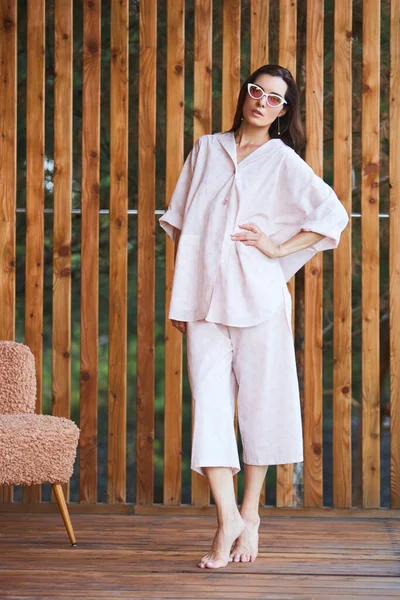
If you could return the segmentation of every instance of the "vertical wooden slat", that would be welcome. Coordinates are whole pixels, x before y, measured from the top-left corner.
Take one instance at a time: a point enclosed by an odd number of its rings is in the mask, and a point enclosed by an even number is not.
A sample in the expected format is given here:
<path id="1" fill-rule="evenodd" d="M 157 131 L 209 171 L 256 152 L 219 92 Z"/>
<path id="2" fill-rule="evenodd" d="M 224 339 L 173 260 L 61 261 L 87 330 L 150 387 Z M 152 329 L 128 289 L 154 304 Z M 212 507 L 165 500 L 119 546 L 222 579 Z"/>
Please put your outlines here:
<path id="1" fill-rule="evenodd" d="M 400 0 L 392 0 L 391 4 L 390 51 L 390 144 L 389 167 L 390 189 L 390 354 L 391 358 L 390 371 L 390 430 L 391 450 L 390 473 L 390 507 L 400 509 L 400 345 L 400 203 L 400 112 L 399 108 L 400 88 Z"/>
<path id="2" fill-rule="evenodd" d="M 13 340 L 15 333 L 15 222 L 16 196 L 16 80 L 17 24 L 17 14 L 16 3 L 11 0 L 0 0 L 0 147 L 0 163 L 1 175 L 0 198 L 0 340 Z M 12 487 L 0 487 L 0 500 L 12 501 Z"/>
<path id="3" fill-rule="evenodd" d="M 334 267 L 334 323 L 333 424 L 333 505 L 340 508 L 351 507 L 352 501 L 351 407 L 351 322 L 352 298 L 351 285 L 352 281 L 351 260 L 351 223 L 342 234 L 339 246 L 333 255 Z M 352 32 L 352 0 L 344 0 L 335 5 L 334 23 L 334 189 L 350 216 L 351 210 L 352 188 L 351 184 L 352 132 L 351 110 L 352 104 L 352 71 L 351 54 Z"/>
<path id="4" fill-rule="evenodd" d="M 81 359 L 80 382 L 80 502 L 96 503 L 97 497 L 97 453 L 98 363 L 98 279 L 99 257 L 99 191 L 100 181 L 99 177 L 100 157 L 100 77 L 101 55 L 101 0 L 84 0 L 83 63 L 82 136 L 82 188 L 81 263 Z"/>
<path id="5" fill-rule="evenodd" d="M 53 415 L 70 417 L 71 382 L 70 378 L 71 362 L 70 356 L 71 350 L 71 223 L 72 163 L 72 0 L 55 0 L 55 64 L 54 117 L 54 209 L 53 232 L 53 307 L 52 330 L 52 385 Z M 69 483 L 64 488 L 64 493 L 68 501 Z"/>
<path id="6" fill-rule="evenodd" d="M 193 131 L 194 143 L 201 135 L 210 134 L 212 130 L 212 11 L 213 5 L 212 0 L 195 0 L 194 65 L 194 112 Z"/>
<path id="7" fill-rule="evenodd" d="M 166 235 L 166 281 L 165 347 L 165 390 L 164 413 L 164 477 L 163 500 L 165 505 L 177 505 L 181 503 L 182 430 L 182 335 L 172 324 L 168 316 L 172 287 L 174 264 L 174 242 Z M 167 45 L 167 116 L 166 139 L 166 204 L 167 206 L 183 164 L 184 150 L 184 0 L 176 1 L 168 0 L 167 15 L 168 38 Z"/>
<path id="8" fill-rule="evenodd" d="M 230 129 L 232 125 L 236 109 L 237 99 L 240 88 L 240 39 L 241 17 L 241 0 L 223 0 L 223 21 L 222 76 L 222 131 Z M 236 400 L 235 421 L 235 425 L 236 437 L 238 434 L 238 423 L 237 402 Z M 234 477 L 234 485 L 236 496 L 238 489 L 238 477 Z"/>
<path id="9" fill-rule="evenodd" d="M 296 43 L 297 21 L 297 0 L 280 0 L 279 44 L 279 64 L 289 70 L 295 78 L 296 75 Z M 280 507 L 293 505 L 294 499 L 293 473 L 294 469 L 293 464 L 285 464 L 276 466 L 276 504 Z M 293 276 L 288 286 L 292 299 L 292 326 L 294 331 L 295 286 L 295 280 Z"/>
<path id="10" fill-rule="evenodd" d="M 27 150 L 26 163 L 26 253 L 25 306 L 25 343 L 29 346 L 35 357 L 37 388 L 36 410 L 39 414 L 42 410 L 42 354 L 43 314 L 43 284 L 44 226 L 44 83 L 45 51 L 45 0 L 27 0 L 27 85 L 26 146 Z M 24 501 L 33 502 L 40 500 L 40 486 L 24 487 Z"/>
<path id="11" fill-rule="evenodd" d="M 138 254 L 137 327 L 137 442 L 136 503 L 143 505 L 153 503 L 154 489 L 154 458 L 153 454 L 154 436 L 154 361 L 155 279 L 155 152 L 156 130 L 156 49 L 157 27 L 157 4 L 151 0 L 141 0 L 140 7 L 139 110 L 138 195 Z"/>
<path id="12" fill-rule="evenodd" d="M 15 3 L 10 0 L 1 0 L 0 5 L 0 105 L 0 154 L 1 176 L 0 199 L 0 340 L 13 340 L 15 333 L 15 220 L 16 198 L 16 65 L 17 15 Z"/>
<path id="13" fill-rule="evenodd" d="M 108 414 L 108 471 L 107 502 L 112 503 L 126 502 L 126 402 L 127 332 L 127 266 L 128 152 L 128 33 L 129 23 L 128 0 L 112 0 L 111 7 L 111 77 L 110 81 L 111 97 L 110 136 L 110 213 L 109 254 L 110 258 L 109 277 L 109 341 Z"/>
<path id="14" fill-rule="evenodd" d="M 380 79 L 380 0 L 363 0 L 363 50 L 362 103 L 362 170 L 361 193 L 362 221 L 362 483 L 363 507 L 368 508 L 380 507 L 380 423 L 379 338 L 379 151 L 379 109 Z"/>
<path id="15" fill-rule="evenodd" d="M 297 0 L 280 0 L 279 39 L 279 64 L 289 70 L 295 78 L 296 75 L 296 50 L 297 28 Z"/>
<path id="16" fill-rule="evenodd" d="M 268 63 L 269 25 L 269 3 L 261 0 L 251 0 L 250 31 L 250 68 L 252 72 L 261 66 Z M 264 506 L 266 502 L 266 492 L 264 484 L 260 494 L 259 505 Z"/>
<path id="17" fill-rule="evenodd" d="M 268 63 L 269 26 L 269 2 L 265 2 L 264 0 L 251 0 L 251 7 L 250 26 L 251 30 L 250 45 L 250 68 L 252 72 L 261 66 Z"/>
<path id="18" fill-rule="evenodd" d="M 212 0 L 195 0 L 195 28 L 194 53 L 194 142 L 202 135 L 211 133 L 212 105 Z M 199 506 L 209 504 L 210 495 L 209 490 L 208 480 L 192 470 L 191 489 L 191 494 L 192 504 Z"/>
<path id="19" fill-rule="evenodd" d="M 297 22 L 297 1 L 295 0 L 291 3 L 286 0 L 280 0 L 279 13 L 280 11 L 279 34 L 279 64 L 289 69 L 295 78 L 296 64 L 295 58 L 296 54 L 296 40 L 290 33 L 290 24 L 294 19 L 295 25 Z M 292 328 L 295 333 L 295 276 L 288 281 L 288 289 L 291 295 L 292 303 Z M 283 479 L 284 485 L 288 478 L 286 474 Z M 286 43 L 286 36 L 289 37 Z"/>
<path id="20" fill-rule="evenodd" d="M 322 404 L 322 253 L 319 253 L 305 265 L 305 307 L 304 338 L 305 366 L 304 389 L 304 507 L 320 507 L 323 503 L 322 440 L 322 423 L 323 419 Z M 323 0 L 308 0 L 307 5 L 306 98 L 306 159 L 308 163 L 318 175 L 322 176 L 323 172 L 323 28 L 324 6 Z"/>
<path id="21" fill-rule="evenodd" d="M 222 131 L 230 129 L 232 125 L 236 109 L 237 99 L 240 88 L 240 37 L 241 15 L 241 4 L 240 0 L 223 0 L 223 46 L 222 50 L 223 54 L 222 59 Z"/>

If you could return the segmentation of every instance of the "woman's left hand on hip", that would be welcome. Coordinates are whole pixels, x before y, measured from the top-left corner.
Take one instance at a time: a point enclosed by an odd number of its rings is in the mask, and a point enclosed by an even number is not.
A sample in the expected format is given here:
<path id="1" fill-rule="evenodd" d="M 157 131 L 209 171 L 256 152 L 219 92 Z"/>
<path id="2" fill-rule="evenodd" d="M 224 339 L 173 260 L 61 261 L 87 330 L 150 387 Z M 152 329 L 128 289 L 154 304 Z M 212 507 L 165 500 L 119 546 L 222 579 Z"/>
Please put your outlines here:
<path id="1" fill-rule="evenodd" d="M 240 229 L 244 229 L 247 231 L 238 233 L 231 234 L 232 241 L 237 241 L 241 242 L 245 245 L 251 246 L 255 246 L 270 258 L 279 258 L 280 254 L 280 247 L 275 243 L 255 224 L 250 223 L 248 224 L 239 225 Z"/>

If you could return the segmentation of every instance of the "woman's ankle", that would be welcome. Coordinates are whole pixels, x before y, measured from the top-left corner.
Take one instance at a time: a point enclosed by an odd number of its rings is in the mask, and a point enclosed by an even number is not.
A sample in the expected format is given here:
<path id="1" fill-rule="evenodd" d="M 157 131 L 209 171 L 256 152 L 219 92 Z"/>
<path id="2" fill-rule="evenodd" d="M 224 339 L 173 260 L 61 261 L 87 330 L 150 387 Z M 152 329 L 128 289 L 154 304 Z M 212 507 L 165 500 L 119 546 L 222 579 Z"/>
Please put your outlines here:
<path id="1" fill-rule="evenodd" d="M 240 513 L 242 517 L 245 522 L 253 525 L 257 525 L 259 523 L 260 519 L 258 512 L 258 509 L 246 507 L 241 507 L 240 512 Z"/>
<path id="2" fill-rule="evenodd" d="M 217 519 L 218 523 L 220 526 L 229 525 L 229 526 L 236 522 L 238 519 L 242 518 L 240 513 L 237 507 L 235 506 L 234 508 L 222 511 L 217 513 Z"/>

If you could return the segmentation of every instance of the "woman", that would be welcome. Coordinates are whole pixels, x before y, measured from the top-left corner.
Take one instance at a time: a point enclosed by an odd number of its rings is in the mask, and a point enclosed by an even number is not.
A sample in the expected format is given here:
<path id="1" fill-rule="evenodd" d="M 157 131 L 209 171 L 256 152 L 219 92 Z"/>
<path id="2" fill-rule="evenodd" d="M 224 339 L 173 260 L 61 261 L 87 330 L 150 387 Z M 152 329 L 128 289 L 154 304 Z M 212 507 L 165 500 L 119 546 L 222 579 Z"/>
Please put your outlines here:
<path id="1" fill-rule="evenodd" d="M 336 247 L 349 217 L 334 192 L 297 154 L 304 142 L 300 120 L 298 90 L 290 72 L 281 66 L 265 65 L 255 71 L 244 83 L 240 92 L 233 126 L 229 132 L 200 136 L 187 158 L 166 212 L 159 223 L 175 241 L 175 270 L 169 316 L 174 326 L 187 335 L 188 374 L 193 398 L 194 416 L 191 468 L 208 478 L 216 506 L 218 526 L 210 552 L 198 562 L 201 568 L 220 568 L 232 561 L 253 562 L 258 552 L 259 500 L 268 465 L 303 461 L 302 425 L 291 321 L 291 298 L 285 282 L 318 251 Z M 233 477 L 240 469 L 234 426 L 234 413 L 237 393 L 238 417 L 243 449 L 245 485 L 243 502 L 239 513 L 235 500 Z"/>

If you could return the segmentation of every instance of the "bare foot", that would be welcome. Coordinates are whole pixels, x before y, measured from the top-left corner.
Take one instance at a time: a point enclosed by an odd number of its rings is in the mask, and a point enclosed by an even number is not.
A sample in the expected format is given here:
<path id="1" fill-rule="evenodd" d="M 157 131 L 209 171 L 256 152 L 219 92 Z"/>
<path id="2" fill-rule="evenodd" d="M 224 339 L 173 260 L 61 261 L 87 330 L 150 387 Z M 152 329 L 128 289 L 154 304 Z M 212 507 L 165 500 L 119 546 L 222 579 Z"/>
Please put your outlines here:
<path id="1" fill-rule="evenodd" d="M 229 522 L 225 522 L 219 525 L 212 544 L 210 552 L 205 555 L 197 565 L 201 568 L 213 568 L 215 569 L 227 566 L 229 561 L 229 555 L 233 542 L 238 538 L 245 528 L 245 522 L 239 514 Z"/>
<path id="2" fill-rule="evenodd" d="M 255 521 L 244 520 L 246 527 L 237 539 L 233 548 L 230 554 L 229 560 L 233 562 L 254 562 L 258 554 L 258 533 L 260 522 L 260 517 Z"/>

